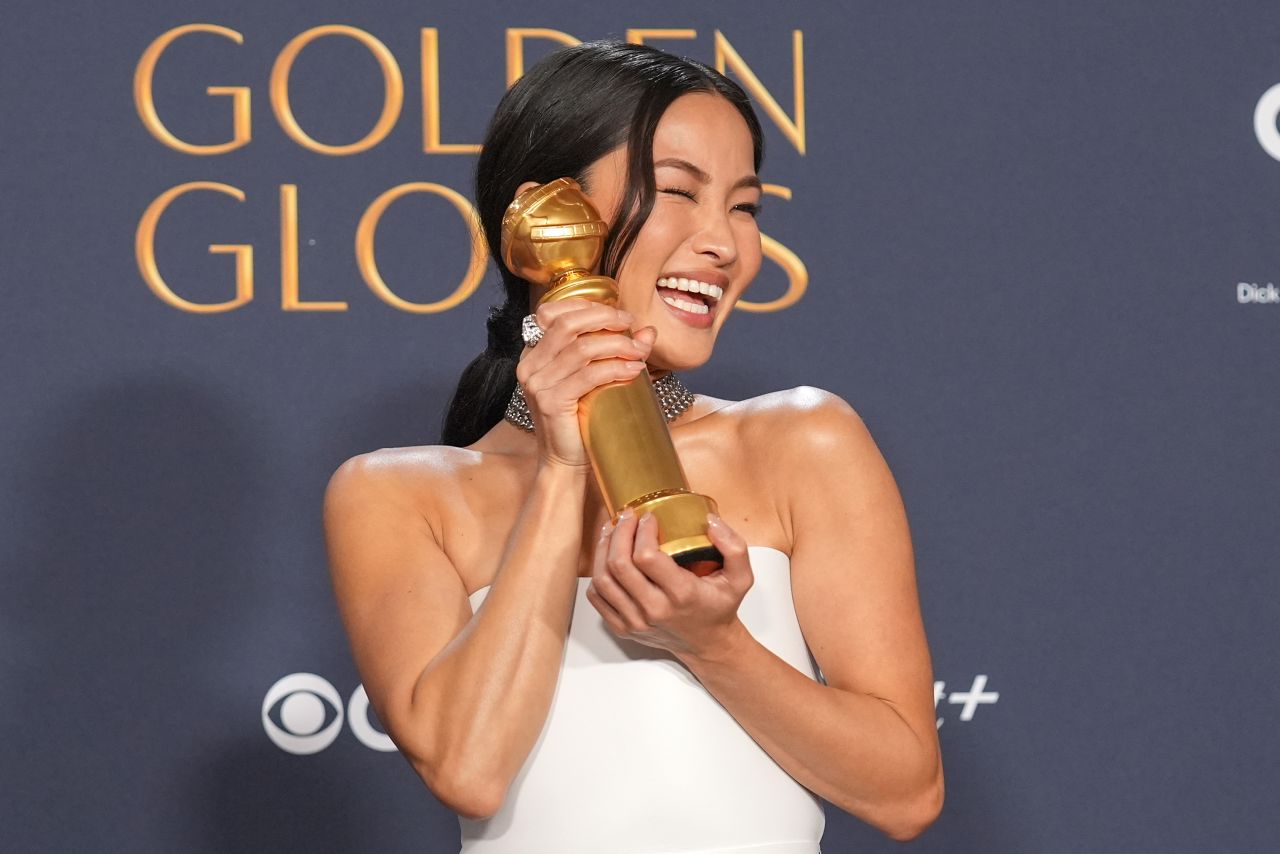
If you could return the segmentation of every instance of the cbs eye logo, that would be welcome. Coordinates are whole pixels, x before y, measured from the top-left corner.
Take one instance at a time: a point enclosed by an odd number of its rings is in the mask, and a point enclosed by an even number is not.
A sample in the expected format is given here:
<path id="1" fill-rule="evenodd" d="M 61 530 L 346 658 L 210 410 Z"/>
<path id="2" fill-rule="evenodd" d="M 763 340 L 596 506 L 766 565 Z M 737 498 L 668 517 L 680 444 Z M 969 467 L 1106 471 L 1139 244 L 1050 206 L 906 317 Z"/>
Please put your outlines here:
<path id="1" fill-rule="evenodd" d="M 341 697 L 332 684 L 320 676 L 309 673 L 294 673 L 281 678 L 270 687 L 263 700 L 261 716 L 264 729 L 271 741 L 284 751 L 298 755 L 310 755 L 324 750 L 336 740 L 344 721 L 344 705 Z M 368 697 L 363 685 L 358 685 L 345 707 L 345 719 L 356 738 L 367 747 L 382 752 L 393 752 L 397 750 L 390 737 L 376 728 L 370 720 Z"/>

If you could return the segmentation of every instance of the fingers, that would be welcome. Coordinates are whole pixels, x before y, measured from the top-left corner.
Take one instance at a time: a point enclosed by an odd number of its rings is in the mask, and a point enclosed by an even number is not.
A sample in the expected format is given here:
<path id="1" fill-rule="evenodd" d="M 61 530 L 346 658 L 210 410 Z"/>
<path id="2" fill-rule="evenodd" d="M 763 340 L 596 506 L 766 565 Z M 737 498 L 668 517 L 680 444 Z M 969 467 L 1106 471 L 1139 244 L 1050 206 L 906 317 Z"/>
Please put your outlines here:
<path id="1" fill-rule="evenodd" d="M 634 369 L 642 367 L 650 349 L 646 343 L 636 341 L 625 335 L 598 332 L 581 335 L 567 344 L 525 383 L 526 392 L 555 385 L 587 367 L 596 367 L 594 361 L 613 362 L 612 367 Z"/>
<path id="2" fill-rule="evenodd" d="M 671 610 L 665 592 L 648 577 L 638 565 L 641 561 L 648 565 L 660 560 L 671 561 L 657 546 L 656 526 L 650 513 L 638 518 L 629 508 L 620 521 L 610 544 L 607 565 L 609 572 L 636 605 L 647 625 L 653 625 L 669 618 Z"/>
<path id="3" fill-rule="evenodd" d="M 604 525 L 596 544 L 593 556 L 592 579 L 587 588 L 586 595 L 589 602 L 595 607 L 611 630 L 618 636 L 626 635 L 629 631 L 627 624 L 615 608 L 597 590 L 596 583 L 606 571 L 606 565 L 610 537 L 614 528 L 613 522 Z"/>
<path id="4" fill-rule="evenodd" d="M 632 315 L 615 307 L 580 298 L 573 298 L 540 306 L 535 315 L 544 332 L 536 347 L 525 348 L 516 366 L 516 378 L 521 387 L 535 426 L 541 459 L 567 461 L 576 466 L 587 463 L 578 421 L 579 400 L 601 386 L 632 382 L 643 370 L 653 342 L 652 332 L 635 341 L 629 334 Z"/>
<path id="5" fill-rule="evenodd" d="M 653 514 L 647 513 L 641 516 L 638 522 L 632 552 L 633 564 L 649 583 L 661 591 L 665 605 L 679 607 L 688 604 L 694 594 L 694 577 L 679 565 L 660 548 L 660 526 Z M 662 620 L 665 614 L 648 615 Z"/>
<path id="6" fill-rule="evenodd" d="M 709 513 L 707 517 L 708 523 L 708 537 L 721 553 L 724 559 L 724 565 L 721 571 L 723 577 L 734 590 L 744 595 L 754 583 L 754 575 L 750 565 L 747 543 L 739 534 L 728 526 L 717 514 Z"/>
<path id="7" fill-rule="evenodd" d="M 659 525 L 650 513 L 638 519 L 628 508 L 611 533 L 607 548 L 597 549 L 591 588 L 617 617 L 625 633 L 636 634 L 664 624 L 692 601 L 695 594 L 693 578 L 676 564 L 659 546 Z"/>
<path id="8" fill-rule="evenodd" d="M 581 391 L 579 395 L 602 383 L 636 375 L 639 367 L 627 366 L 628 374 L 622 371 L 622 362 L 644 362 L 653 344 L 652 333 L 635 342 L 628 333 L 633 316 L 614 307 L 578 298 L 574 298 L 540 306 L 537 315 L 539 324 L 544 330 L 543 338 L 535 348 L 525 348 L 517 367 L 517 379 L 527 393 L 555 385 L 594 361 L 620 360 L 610 371 L 594 371 L 594 383 Z"/>
<path id="9" fill-rule="evenodd" d="M 631 545 L 634 539 L 635 527 L 634 513 L 627 508 L 620 517 L 606 549 L 598 549 L 589 591 L 594 590 L 622 621 L 624 634 L 645 631 L 650 625 L 629 591 L 620 582 L 616 575 L 616 567 L 622 563 L 624 554 L 629 559 Z"/>
<path id="10" fill-rule="evenodd" d="M 619 518 L 616 527 L 604 526 L 594 552 L 592 576 L 586 595 L 614 634 L 666 649 L 687 650 L 711 643 L 736 617 L 738 607 L 754 581 L 745 540 L 714 514 L 708 514 L 708 535 L 726 559 L 723 569 L 701 580 L 680 567 L 660 549 L 658 524 L 649 513 L 638 519 L 629 508 Z"/>
<path id="11" fill-rule="evenodd" d="M 540 306 L 535 313 L 539 325 L 544 331 L 544 336 L 537 348 L 540 352 L 544 346 L 552 353 L 557 353 L 578 336 L 588 332 L 607 331 L 618 333 L 628 332 L 634 319 L 630 313 L 612 306 L 580 298 L 574 298 Z"/>
<path id="12" fill-rule="evenodd" d="M 597 610 L 615 635 L 622 636 L 629 634 L 630 630 L 620 615 L 601 595 L 593 585 L 589 585 L 586 594 L 586 598 Z"/>
<path id="13" fill-rule="evenodd" d="M 646 326 L 639 330 L 634 332 L 632 336 L 633 340 L 644 343 L 651 349 L 656 340 L 657 334 L 657 328 L 653 326 Z"/>
<path id="14" fill-rule="evenodd" d="M 615 315 L 623 312 L 615 306 L 581 297 L 575 297 L 541 304 L 534 311 L 535 317 L 540 327 L 546 332 L 561 318 L 567 315 L 573 315 L 588 310 L 594 310 L 597 316 L 604 316 Z M 618 329 L 627 328 L 618 325 Z"/>

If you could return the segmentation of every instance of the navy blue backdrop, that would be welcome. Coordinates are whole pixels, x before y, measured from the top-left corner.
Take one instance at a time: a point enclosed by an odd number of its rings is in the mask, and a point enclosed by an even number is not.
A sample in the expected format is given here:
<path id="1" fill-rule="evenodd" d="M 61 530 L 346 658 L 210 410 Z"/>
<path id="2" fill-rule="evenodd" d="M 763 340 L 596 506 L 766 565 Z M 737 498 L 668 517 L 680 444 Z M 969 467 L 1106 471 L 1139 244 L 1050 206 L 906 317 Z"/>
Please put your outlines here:
<path id="1" fill-rule="evenodd" d="M 493 276 L 468 279 L 467 197 L 477 144 L 521 46 L 525 67 L 557 45 L 553 31 L 580 39 L 632 35 L 752 77 L 769 144 L 762 178 L 774 186 L 761 227 L 776 242 L 746 309 L 730 319 L 712 363 L 688 377 L 693 389 L 732 398 L 809 383 L 843 395 L 865 418 L 899 480 L 913 527 L 948 785 L 944 815 L 914 847 L 936 852 L 1263 851 L 1277 839 L 1278 549 L 1280 270 L 1280 8 L 1273 3 L 723 3 L 468 4 L 229 3 L 218 0 L 148 0 L 117 7 L 81 2 L 8 4 L 0 33 L 3 92 L 3 413 L 0 423 L 0 819 L 7 851 L 456 851 L 458 826 L 394 753 L 369 713 L 331 600 L 318 509 L 326 478 L 345 457 L 378 447 L 433 443 L 458 372 L 484 345 L 483 315 L 498 296 Z M 854 819 L 830 808 L 824 851 L 897 850 Z M 194 23 L 217 28 L 178 33 L 145 72 L 149 45 Z M 273 69 L 288 94 L 272 103 Z"/>

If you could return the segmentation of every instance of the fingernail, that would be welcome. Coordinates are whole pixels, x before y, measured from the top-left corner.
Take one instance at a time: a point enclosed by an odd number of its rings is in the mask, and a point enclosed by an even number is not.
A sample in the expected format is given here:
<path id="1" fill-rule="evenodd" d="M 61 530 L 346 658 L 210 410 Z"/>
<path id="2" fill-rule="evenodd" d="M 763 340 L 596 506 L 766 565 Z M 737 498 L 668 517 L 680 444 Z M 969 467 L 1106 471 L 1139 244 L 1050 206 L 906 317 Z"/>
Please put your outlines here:
<path id="1" fill-rule="evenodd" d="M 707 517 L 707 521 L 710 526 L 719 527 L 723 525 L 723 522 L 717 514 L 708 512 Z"/>
<path id="2" fill-rule="evenodd" d="M 640 520 L 641 523 L 646 524 L 652 523 L 654 521 L 654 517 L 651 512 L 647 512 L 643 514 Z"/>
<path id="3" fill-rule="evenodd" d="M 630 507 L 626 507 L 619 515 L 619 522 L 630 519 L 634 515 L 634 511 Z"/>

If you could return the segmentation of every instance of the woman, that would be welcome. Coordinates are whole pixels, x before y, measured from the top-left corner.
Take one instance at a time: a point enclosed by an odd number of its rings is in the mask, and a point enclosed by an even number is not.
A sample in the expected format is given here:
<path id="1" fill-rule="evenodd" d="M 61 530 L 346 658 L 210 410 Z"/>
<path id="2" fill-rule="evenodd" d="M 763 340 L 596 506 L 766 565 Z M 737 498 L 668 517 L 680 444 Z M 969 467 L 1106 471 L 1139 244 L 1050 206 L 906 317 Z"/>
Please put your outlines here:
<path id="1" fill-rule="evenodd" d="M 626 513 L 614 521 L 596 492 L 576 421 L 577 400 L 593 388 L 648 372 L 655 380 L 704 363 L 729 312 L 760 268 L 760 127 L 741 88 L 706 66 L 633 44 L 595 43 L 559 50 L 509 90 L 492 121 L 477 168 L 477 202 L 490 247 L 498 247 L 503 210 L 524 189 L 564 176 L 575 177 L 611 227 L 601 270 L 619 282 L 618 308 L 573 299 L 537 307 L 540 291 L 499 265 L 508 301 L 490 316 L 490 347 L 466 369 L 448 413 L 443 446 L 382 450 L 348 460 L 335 474 L 326 496 L 326 530 L 336 593 L 369 698 L 390 735 L 429 788 L 461 816 L 464 852 L 703 852 L 747 849 L 756 854 L 813 854 L 824 827 L 818 795 L 899 839 L 913 838 L 937 816 L 943 798 L 930 662 L 918 607 L 910 539 L 898 491 L 881 455 L 854 410 L 832 394 L 805 387 L 738 402 L 672 392 L 671 434 L 694 491 L 716 497 L 722 517 L 709 517 L 709 535 L 725 557 L 724 569 L 702 578 L 684 571 L 658 549 L 655 522 Z M 526 341 L 520 319 L 533 313 Z M 809 652 L 826 680 L 817 682 Z"/>

